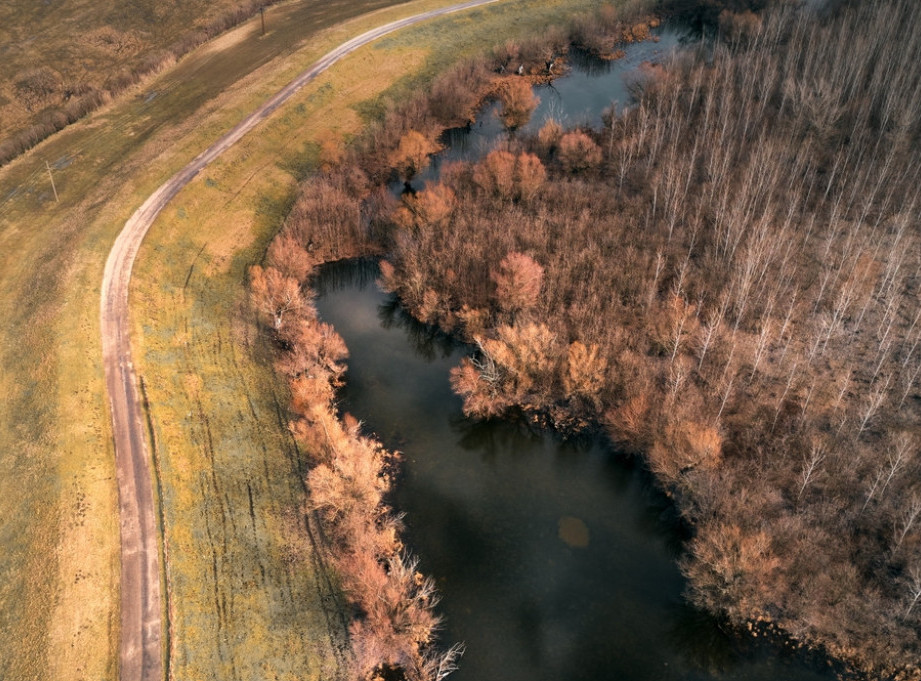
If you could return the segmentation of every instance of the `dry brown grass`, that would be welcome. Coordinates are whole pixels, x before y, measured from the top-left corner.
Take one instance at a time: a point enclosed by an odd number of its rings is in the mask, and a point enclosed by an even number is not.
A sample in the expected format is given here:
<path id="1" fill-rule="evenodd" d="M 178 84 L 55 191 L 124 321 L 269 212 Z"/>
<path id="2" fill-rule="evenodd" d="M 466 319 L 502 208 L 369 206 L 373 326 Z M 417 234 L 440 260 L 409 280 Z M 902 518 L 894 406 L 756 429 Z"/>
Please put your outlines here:
<path id="1" fill-rule="evenodd" d="M 0 45 L 4 46 L 4 68 L 0 83 L 0 164 L 5 163 L 42 140 L 108 102 L 131 86 L 174 65 L 178 59 L 209 39 L 249 18 L 265 3 L 254 0 L 223 0 L 170 3 L 163 0 L 136 0 L 116 6 L 112 4 L 72 0 L 51 9 L 29 3 L 5 3 L 0 9 Z"/>

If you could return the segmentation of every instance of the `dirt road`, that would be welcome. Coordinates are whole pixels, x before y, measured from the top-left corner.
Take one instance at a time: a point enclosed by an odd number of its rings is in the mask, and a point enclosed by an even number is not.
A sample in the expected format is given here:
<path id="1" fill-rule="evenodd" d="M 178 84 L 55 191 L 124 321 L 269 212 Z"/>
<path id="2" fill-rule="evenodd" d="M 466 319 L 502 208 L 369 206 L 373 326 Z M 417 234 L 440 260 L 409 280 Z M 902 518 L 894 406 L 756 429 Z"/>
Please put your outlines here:
<path id="1" fill-rule="evenodd" d="M 156 509 L 153 495 L 151 465 L 136 378 L 131 361 L 128 297 L 132 267 L 144 237 L 156 217 L 172 198 L 206 166 L 258 125 L 301 88 L 344 56 L 386 34 L 431 18 L 490 3 L 497 0 L 474 0 L 409 17 L 381 26 L 346 42 L 324 56 L 156 190 L 128 220 L 115 242 L 106 263 L 101 295 L 101 326 L 104 368 L 113 424 L 119 499 L 121 543 L 121 610 L 120 681 L 160 681 L 164 678 L 162 642 L 160 575 Z"/>

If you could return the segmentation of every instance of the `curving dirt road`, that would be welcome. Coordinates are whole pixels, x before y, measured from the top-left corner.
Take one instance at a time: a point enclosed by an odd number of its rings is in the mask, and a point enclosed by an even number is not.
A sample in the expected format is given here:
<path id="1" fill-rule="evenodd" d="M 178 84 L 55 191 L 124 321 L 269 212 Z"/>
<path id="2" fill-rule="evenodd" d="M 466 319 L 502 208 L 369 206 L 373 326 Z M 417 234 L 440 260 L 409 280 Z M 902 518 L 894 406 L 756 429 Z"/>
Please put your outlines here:
<path id="1" fill-rule="evenodd" d="M 163 666 L 159 555 L 156 510 L 152 490 L 151 459 L 144 430 L 136 377 L 132 368 L 128 313 L 128 294 L 132 267 L 141 244 L 154 219 L 170 200 L 206 166 L 243 137 L 300 89 L 338 60 L 364 45 L 391 32 L 431 18 L 490 3 L 497 0 L 473 0 L 420 14 L 378 27 L 344 43 L 324 56 L 156 190 L 128 220 L 115 242 L 106 262 L 101 294 L 101 327 L 104 369 L 113 425 L 119 500 L 121 544 L 121 629 L 119 677 L 121 681 L 163 681 Z"/>

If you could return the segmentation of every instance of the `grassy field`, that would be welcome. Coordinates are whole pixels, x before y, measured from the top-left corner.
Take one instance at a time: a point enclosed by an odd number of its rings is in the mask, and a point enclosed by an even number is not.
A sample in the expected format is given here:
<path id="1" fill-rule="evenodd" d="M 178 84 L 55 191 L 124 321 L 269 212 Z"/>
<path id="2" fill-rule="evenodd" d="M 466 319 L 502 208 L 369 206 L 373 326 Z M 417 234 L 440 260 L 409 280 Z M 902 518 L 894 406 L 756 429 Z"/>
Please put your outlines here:
<path id="1" fill-rule="evenodd" d="M 169 560 L 171 669 L 175 678 L 328 678 L 338 665 L 336 595 L 318 565 L 298 513 L 303 498 L 302 463 L 284 428 L 283 403 L 242 301 L 245 266 L 256 260 L 284 216 L 298 179 L 308 172 L 319 140 L 330 134 L 347 137 L 361 129 L 361 112 L 389 97 L 398 98 L 457 58 L 596 2 L 514 0 L 412 29 L 357 52 L 307 89 L 183 191 L 154 225 L 138 261 L 133 296 L 136 362 L 148 397 L 163 499 Z M 254 22 L 211 43 L 125 100 L 57 135 L 0 172 L 0 312 L 6 321 L 1 331 L 0 463 L 6 472 L 0 482 L 0 678 L 112 679 L 116 665 L 118 560 L 115 487 L 98 336 L 98 293 L 105 256 L 122 223 L 154 188 L 325 51 L 364 29 L 447 2 L 431 0 L 404 5 L 327 31 L 323 28 L 372 7 L 390 3 L 297 3 L 269 12 L 270 34 L 262 39 Z M 43 160 L 51 161 L 61 202 L 54 201 Z"/>
<path id="2" fill-rule="evenodd" d="M 98 299 L 103 266 L 111 243 L 127 217 L 153 189 L 250 110 L 253 103 L 270 94 L 297 66 L 279 67 L 279 80 L 260 83 L 252 79 L 233 89 L 240 77 L 273 59 L 284 64 L 309 35 L 387 1 L 363 3 L 299 3 L 271 9 L 268 20 L 278 22 L 264 39 L 253 22 L 216 40 L 128 98 L 52 138 L 0 171 L 0 336 L 0 467 L 0 488 L 0 679 L 113 679 L 117 658 L 118 532 L 112 451 L 100 359 Z M 51 161 L 61 202 L 55 202 L 43 161 Z M 328 43 L 350 34 L 344 29 L 326 38 Z"/>
<path id="3" fill-rule="evenodd" d="M 252 0 L 187 0 L 180 3 L 170 0 L 130 0 L 123 2 L 88 0 L 65 0 L 57 3 L 15 1 L 0 3 L 0 54 L 4 67 L 0 73 L 0 163 L 5 162 L 4 144 L 12 144 L 10 137 L 32 126 L 43 128 L 46 134 L 62 125 L 57 119 L 91 110 L 128 85 L 170 66 L 178 56 L 255 12 L 259 3 Z"/>

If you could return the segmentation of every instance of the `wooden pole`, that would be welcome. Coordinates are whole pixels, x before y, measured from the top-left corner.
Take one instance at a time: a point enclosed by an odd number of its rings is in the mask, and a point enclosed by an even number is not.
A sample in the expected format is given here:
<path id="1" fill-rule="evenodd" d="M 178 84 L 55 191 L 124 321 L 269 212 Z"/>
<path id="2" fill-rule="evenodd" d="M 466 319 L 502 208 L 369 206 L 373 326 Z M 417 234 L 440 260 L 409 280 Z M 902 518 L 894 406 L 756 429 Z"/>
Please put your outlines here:
<path id="1" fill-rule="evenodd" d="M 260 6 L 260 12 L 262 28 L 262 35 L 264 36 L 266 32 L 265 23 L 265 19 L 264 6 Z"/>
<path id="2" fill-rule="evenodd" d="M 54 181 L 52 171 L 48 162 L 45 160 L 46 168 L 48 172 L 56 202 L 60 202 Z"/>

